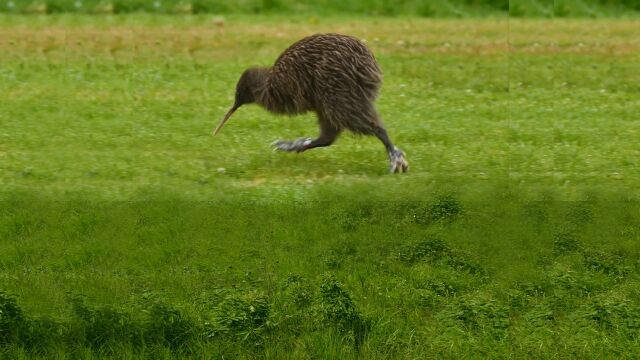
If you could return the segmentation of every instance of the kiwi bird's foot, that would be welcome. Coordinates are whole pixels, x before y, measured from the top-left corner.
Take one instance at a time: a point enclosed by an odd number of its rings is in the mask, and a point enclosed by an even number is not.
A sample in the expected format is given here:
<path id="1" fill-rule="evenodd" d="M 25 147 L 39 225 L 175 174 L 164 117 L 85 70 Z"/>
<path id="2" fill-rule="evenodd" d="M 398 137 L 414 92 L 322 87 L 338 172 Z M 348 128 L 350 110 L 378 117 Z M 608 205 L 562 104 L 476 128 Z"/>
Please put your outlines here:
<path id="1" fill-rule="evenodd" d="M 272 144 L 276 150 L 291 152 L 303 152 L 312 141 L 312 139 L 308 138 L 300 138 L 294 141 L 282 140 L 278 140 L 273 143 Z"/>
<path id="2" fill-rule="evenodd" d="M 397 148 L 393 148 L 395 149 L 389 153 L 390 165 L 389 169 L 390 173 L 407 172 L 409 167 L 409 165 L 404 156 L 404 152 Z"/>

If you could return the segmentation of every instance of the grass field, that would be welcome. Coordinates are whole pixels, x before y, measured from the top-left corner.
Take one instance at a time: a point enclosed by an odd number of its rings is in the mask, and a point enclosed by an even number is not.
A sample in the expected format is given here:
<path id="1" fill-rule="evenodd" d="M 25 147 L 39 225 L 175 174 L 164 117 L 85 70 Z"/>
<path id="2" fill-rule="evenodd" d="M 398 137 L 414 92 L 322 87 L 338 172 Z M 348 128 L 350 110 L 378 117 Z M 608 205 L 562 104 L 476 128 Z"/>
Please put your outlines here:
<path id="1" fill-rule="evenodd" d="M 323 0 L 319 1 L 303 0 L 230 0 L 223 1 L 207 0 L 165 0 L 161 1 L 139 0 L 11 0 L 0 4 L 0 13 L 47 14 L 73 13 L 78 14 L 123 14 L 143 12 L 151 14 L 170 14 L 179 16 L 189 14 L 295 14 L 318 15 L 355 14 L 379 16 L 412 16 L 436 18 L 461 18 L 495 16 L 561 18 L 637 17 L 640 13 L 640 3 L 636 0 L 392 0 Z"/>
<path id="2" fill-rule="evenodd" d="M 412 18 L 290 17 L 241 15 L 168 17 L 138 14 L 127 16 L 1 16 L 0 25 L 0 345 L 4 357 L 104 357 L 115 356 L 225 358 L 539 358 L 633 358 L 640 348 L 640 165 L 640 48 L 638 20 L 506 19 L 445 20 Z M 293 40 L 318 31 L 345 32 L 367 40 L 386 75 L 378 106 L 393 140 L 406 152 L 411 168 L 405 175 L 388 175 L 385 150 L 377 139 L 344 135 L 333 146 L 298 155 L 271 152 L 272 140 L 316 135 L 314 116 L 276 117 L 256 107 L 242 107 L 215 139 L 209 134 L 233 101 L 235 82 L 245 67 L 270 64 Z"/>

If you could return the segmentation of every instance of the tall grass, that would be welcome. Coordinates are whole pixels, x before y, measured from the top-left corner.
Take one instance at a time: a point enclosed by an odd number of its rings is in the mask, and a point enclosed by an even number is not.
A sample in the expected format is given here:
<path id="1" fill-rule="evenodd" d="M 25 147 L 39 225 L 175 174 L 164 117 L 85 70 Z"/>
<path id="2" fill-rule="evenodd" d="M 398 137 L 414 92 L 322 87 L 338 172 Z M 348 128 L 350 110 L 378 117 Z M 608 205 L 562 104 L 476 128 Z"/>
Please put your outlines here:
<path id="1" fill-rule="evenodd" d="M 13 358 L 17 354 L 72 357 L 89 354 L 120 357 L 129 354 L 151 357 L 169 354 L 180 356 L 307 358 L 318 356 L 357 358 L 418 357 L 422 358 L 463 357 L 480 352 L 488 357 L 519 356 L 599 357 L 613 351 L 621 358 L 632 358 L 638 350 L 640 267 L 640 204 L 620 194 L 605 197 L 585 193 L 579 201 L 564 202 L 552 195 L 530 197 L 503 189 L 492 201 L 479 201 L 472 194 L 434 194 L 421 200 L 381 202 L 355 195 L 305 203 L 193 202 L 163 194 L 164 201 L 130 202 L 44 201 L 22 196 L 0 203 L 2 247 L 0 291 L 0 354 Z"/>

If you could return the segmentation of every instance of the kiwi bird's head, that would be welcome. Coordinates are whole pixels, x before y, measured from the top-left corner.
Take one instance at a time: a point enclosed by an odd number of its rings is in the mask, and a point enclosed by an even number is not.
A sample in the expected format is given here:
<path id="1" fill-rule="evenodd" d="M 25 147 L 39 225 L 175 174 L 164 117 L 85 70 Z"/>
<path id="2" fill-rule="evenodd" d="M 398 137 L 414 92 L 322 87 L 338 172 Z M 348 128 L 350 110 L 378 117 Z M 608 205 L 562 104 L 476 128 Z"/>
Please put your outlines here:
<path id="1" fill-rule="evenodd" d="M 252 68 L 245 70 L 236 85 L 235 100 L 233 105 L 226 114 L 213 132 L 214 137 L 217 134 L 228 120 L 238 108 L 245 104 L 255 103 L 258 96 L 263 87 L 266 77 L 267 69 L 263 68 Z"/>

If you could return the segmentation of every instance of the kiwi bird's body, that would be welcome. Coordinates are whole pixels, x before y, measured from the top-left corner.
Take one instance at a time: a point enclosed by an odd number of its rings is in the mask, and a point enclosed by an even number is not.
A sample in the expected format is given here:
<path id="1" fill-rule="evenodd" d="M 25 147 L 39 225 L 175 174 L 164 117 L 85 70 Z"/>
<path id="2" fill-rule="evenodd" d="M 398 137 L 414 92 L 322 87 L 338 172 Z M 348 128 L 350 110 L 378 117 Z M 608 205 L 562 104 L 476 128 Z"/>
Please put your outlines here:
<path id="1" fill-rule="evenodd" d="M 382 73 L 373 55 L 365 45 L 354 37 L 336 34 L 317 34 L 305 38 L 295 43 L 283 52 L 270 70 L 265 86 L 264 106 L 272 112 L 292 114 L 313 110 L 325 117 L 336 127 L 345 128 L 358 133 L 366 132 L 366 128 L 371 128 L 373 124 L 358 124 L 362 120 L 357 113 L 374 101 L 378 94 L 382 80 Z"/>
<path id="2" fill-rule="evenodd" d="M 279 141 L 275 143 L 277 150 L 301 152 L 313 148 L 331 145 L 343 130 L 365 135 L 375 135 L 384 143 L 389 155 L 392 172 L 404 171 L 408 170 L 408 164 L 404 158 L 404 153 L 392 144 L 373 105 L 382 83 L 382 72 L 373 54 L 362 42 L 352 36 L 337 34 L 316 34 L 304 38 L 293 44 L 282 53 L 271 67 L 253 68 L 246 70 L 242 75 L 236 87 L 235 103 L 213 134 L 218 132 L 234 111 L 243 104 L 256 103 L 273 113 L 293 115 L 312 111 L 317 114 L 321 133 L 317 139 L 299 139 L 295 141 Z"/>

